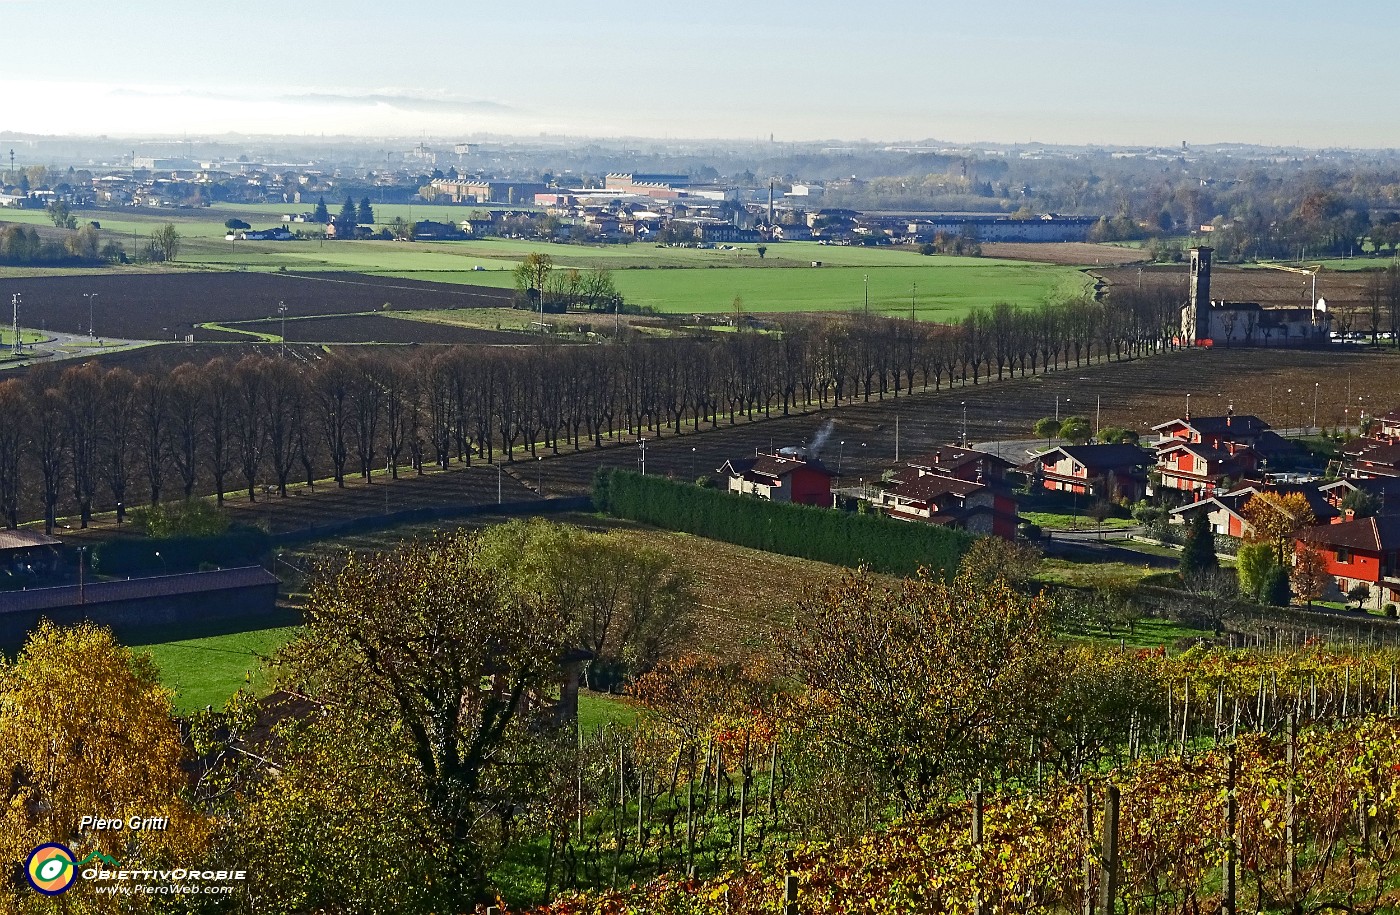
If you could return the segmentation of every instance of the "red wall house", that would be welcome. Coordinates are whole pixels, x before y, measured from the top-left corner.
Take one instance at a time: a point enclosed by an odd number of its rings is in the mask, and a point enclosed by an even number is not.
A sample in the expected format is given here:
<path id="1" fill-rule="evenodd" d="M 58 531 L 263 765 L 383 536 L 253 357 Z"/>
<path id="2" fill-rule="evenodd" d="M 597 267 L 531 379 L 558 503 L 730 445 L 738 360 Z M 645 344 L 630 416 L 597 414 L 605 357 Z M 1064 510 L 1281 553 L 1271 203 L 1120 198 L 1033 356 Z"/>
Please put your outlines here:
<path id="1" fill-rule="evenodd" d="M 1348 589 L 1360 582 L 1369 584 L 1372 594 L 1370 604 L 1378 607 L 1387 602 L 1400 602 L 1400 516 L 1382 516 L 1314 526 L 1303 531 L 1295 546 L 1300 551 L 1310 544 L 1322 555 L 1334 584 L 1323 597 L 1332 600 L 1343 600 Z"/>
<path id="2" fill-rule="evenodd" d="M 1147 482 L 1146 469 L 1155 461 L 1145 450 L 1133 445 L 1112 444 L 1105 445 L 1064 446 L 1052 449 L 1033 458 L 1027 468 L 1039 485 L 1048 490 L 1074 493 L 1106 498 L 1113 494 L 1135 501 L 1144 495 Z"/>
<path id="3" fill-rule="evenodd" d="M 1222 481 L 1228 479 L 1235 483 L 1257 471 L 1259 464 L 1258 454 L 1251 447 L 1224 441 L 1221 448 L 1175 440 L 1158 445 L 1156 468 L 1163 488 L 1197 492 L 1209 495 L 1218 492 Z"/>
<path id="4" fill-rule="evenodd" d="M 1004 486 L 980 483 L 937 474 L 926 474 L 918 477 L 896 481 L 891 487 L 880 492 L 875 504 L 883 506 L 892 518 L 946 525 L 982 535 L 994 535 L 1010 540 L 1015 540 L 1019 506 L 1010 491 Z"/>
<path id="5" fill-rule="evenodd" d="M 832 507 L 831 481 L 833 474 L 817 460 L 809 461 L 797 456 L 760 454 L 754 457 L 727 461 L 718 471 L 727 475 L 729 492 L 748 494 L 776 502 L 786 502 Z"/>

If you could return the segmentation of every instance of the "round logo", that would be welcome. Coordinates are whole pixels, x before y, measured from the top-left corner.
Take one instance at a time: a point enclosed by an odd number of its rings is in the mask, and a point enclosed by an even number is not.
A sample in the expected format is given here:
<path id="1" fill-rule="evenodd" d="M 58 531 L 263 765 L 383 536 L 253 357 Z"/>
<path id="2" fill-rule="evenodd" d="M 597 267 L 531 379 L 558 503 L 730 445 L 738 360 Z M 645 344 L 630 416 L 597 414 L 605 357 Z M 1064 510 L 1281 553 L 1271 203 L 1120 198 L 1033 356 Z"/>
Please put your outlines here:
<path id="1" fill-rule="evenodd" d="M 74 855 L 66 846 L 55 843 L 48 843 L 36 847 L 27 858 L 25 870 L 26 876 L 33 889 L 45 895 L 58 895 L 67 890 L 75 880 L 76 872 Z"/>

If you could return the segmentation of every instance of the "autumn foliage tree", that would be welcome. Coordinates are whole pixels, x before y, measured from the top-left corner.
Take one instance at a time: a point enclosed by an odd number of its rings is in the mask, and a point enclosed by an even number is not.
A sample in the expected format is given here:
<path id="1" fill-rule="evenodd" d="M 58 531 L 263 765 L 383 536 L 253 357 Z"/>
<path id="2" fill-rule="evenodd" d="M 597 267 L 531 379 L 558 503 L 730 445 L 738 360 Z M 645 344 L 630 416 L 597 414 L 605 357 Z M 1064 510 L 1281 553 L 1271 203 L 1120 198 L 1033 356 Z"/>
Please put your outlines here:
<path id="1" fill-rule="evenodd" d="M 110 631 L 88 624 L 61 628 L 45 621 L 32 633 L 12 666 L 0 659 L 0 862 L 16 871 L 33 848 L 45 842 L 62 842 L 82 857 L 95 850 L 114 857 L 127 866 L 200 863 L 209 843 L 210 823 L 187 802 L 189 784 L 179 730 L 172 717 L 170 693 L 159 684 L 157 671 L 147 655 L 136 655 L 117 644 Z M 50 901 L 8 880 L 0 880 L 0 912 L 55 912 Z M 117 818 L 166 816 L 170 822 L 164 831 L 99 831 L 80 825 L 83 816 Z M 65 912 L 86 915 L 112 911 L 111 904 L 81 886 L 64 896 Z"/>
<path id="2" fill-rule="evenodd" d="M 1316 518 L 1305 497 L 1299 493 L 1278 494 L 1272 493 L 1258 493 L 1250 498 L 1241 510 L 1250 527 L 1245 540 L 1250 543 L 1267 543 L 1272 547 L 1276 564 L 1282 568 L 1293 549 L 1293 544 L 1297 536 L 1303 529 L 1316 523 Z"/>
<path id="3" fill-rule="evenodd" d="M 253 821 L 263 825 L 258 835 L 245 838 L 254 864 L 282 873 L 286 885 L 317 889 L 306 904 L 315 911 L 335 900 L 356 900 L 369 911 L 384 876 L 365 862 L 404 862 L 417 881 L 414 902 L 398 911 L 441 910 L 483 897 L 487 871 L 505 840 L 514 807 L 534 777 L 532 744 L 549 738 L 553 717 L 546 693 L 559 679 L 559 661 L 567 639 L 566 607 L 556 596 L 531 589 L 485 561 L 477 538 L 459 534 L 408 543 L 391 554 L 348 558 L 335 574 L 323 576 L 312 590 L 303 635 L 285 651 L 282 682 L 322 710 L 292 735 L 286 773 L 264 781 L 266 789 L 251 799 Z M 342 818 L 315 816 L 316 811 L 335 809 L 346 797 L 375 798 L 395 811 L 379 828 L 337 829 Z M 349 841 L 367 883 L 356 885 L 312 856 L 297 856 L 295 849 L 331 847 Z"/>

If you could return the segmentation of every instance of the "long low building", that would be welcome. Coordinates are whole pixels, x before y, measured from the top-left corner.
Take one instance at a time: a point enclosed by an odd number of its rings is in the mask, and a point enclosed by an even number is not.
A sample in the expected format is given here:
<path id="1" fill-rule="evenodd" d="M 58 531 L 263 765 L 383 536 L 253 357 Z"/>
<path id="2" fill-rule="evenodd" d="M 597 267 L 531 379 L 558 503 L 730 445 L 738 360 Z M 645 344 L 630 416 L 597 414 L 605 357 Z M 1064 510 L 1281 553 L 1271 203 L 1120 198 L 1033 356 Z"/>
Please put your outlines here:
<path id="1" fill-rule="evenodd" d="M 88 620 L 116 629 L 249 618 L 270 615 L 275 611 L 279 580 L 261 566 L 245 567 L 33 589 L 0 593 L 0 645 L 17 646 L 45 618 L 63 626 Z"/>

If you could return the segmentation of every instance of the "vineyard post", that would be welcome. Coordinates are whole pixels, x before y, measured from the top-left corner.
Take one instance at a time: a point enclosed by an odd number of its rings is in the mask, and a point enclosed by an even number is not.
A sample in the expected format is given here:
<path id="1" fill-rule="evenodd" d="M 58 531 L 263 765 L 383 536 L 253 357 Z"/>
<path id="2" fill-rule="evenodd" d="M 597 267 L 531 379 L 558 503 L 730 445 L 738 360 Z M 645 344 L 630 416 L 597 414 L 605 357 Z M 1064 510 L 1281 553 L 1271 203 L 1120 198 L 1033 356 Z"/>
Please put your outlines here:
<path id="1" fill-rule="evenodd" d="M 1342 700 L 1340 717 L 1344 719 L 1348 716 L 1350 692 L 1350 666 L 1349 664 L 1344 667 L 1344 686 L 1342 694 Z"/>
<path id="2" fill-rule="evenodd" d="M 1218 742 L 1220 735 L 1221 720 L 1223 712 L 1224 690 L 1224 684 L 1223 680 L 1218 684 L 1215 708 L 1215 717 L 1213 731 L 1213 742 Z"/>
<path id="3" fill-rule="evenodd" d="M 690 777 L 687 789 L 687 864 L 690 873 L 693 877 L 694 867 L 695 810 L 694 801 L 696 774 L 694 770 L 698 747 L 692 743 L 690 765 L 688 773 Z"/>
<path id="4" fill-rule="evenodd" d="M 1094 810 L 1092 784 L 1086 779 L 1084 783 L 1083 800 L 1083 825 L 1085 836 L 1085 851 L 1083 867 L 1084 888 L 1083 893 L 1083 915 L 1095 915 L 1095 897 L 1093 891 L 1093 868 Z"/>
<path id="5" fill-rule="evenodd" d="M 495 906 L 489 906 L 486 911 L 486 915 L 501 915 L 501 911 L 499 907 Z"/>
<path id="6" fill-rule="evenodd" d="M 1188 726 L 1190 711 L 1190 703 L 1191 695 L 1189 677 L 1184 682 L 1184 696 L 1182 708 L 1182 724 L 1180 742 L 1180 752 L 1185 757 L 1187 749 Z"/>
<path id="7" fill-rule="evenodd" d="M 783 915 L 798 915 L 799 911 L 797 902 L 800 882 L 797 874 L 787 873 L 784 883 Z"/>
<path id="8" fill-rule="evenodd" d="M 1262 733 L 1264 729 L 1265 697 L 1266 699 L 1264 677 L 1261 673 L 1259 680 L 1258 700 L 1256 724 L 1256 732 Z"/>
<path id="9" fill-rule="evenodd" d="M 769 783 L 768 814 L 770 823 L 776 818 L 776 797 L 777 779 L 776 781 L 779 734 L 775 733 L 771 748 L 769 766 Z"/>
<path id="10" fill-rule="evenodd" d="M 1285 806 L 1285 831 L 1286 883 L 1287 893 L 1291 900 L 1295 892 L 1297 875 L 1296 856 L 1296 804 L 1295 795 L 1297 722 L 1295 717 L 1290 714 L 1287 720 L 1287 738 L 1286 753 L 1287 775 Z"/>
<path id="11" fill-rule="evenodd" d="M 1237 763 L 1236 748 L 1232 745 L 1229 750 L 1226 790 L 1226 859 L 1222 882 L 1224 895 L 1223 915 L 1237 915 L 1236 899 L 1237 815 L 1237 800 L 1235 790 L 1237 774 Z"/>
<path id="12" fill-rule="evenodd" d="M 984 801 L 983 793 L 979 788 L 973 796 L 971 839 L 974 846 L 980 847 L 983 842 L 983 823 Z M 974 910 L 974 915 L 983 915 L 984 910 L 980 886 L 976 891 Z M 974 871 L 980 873 L 980 867 Z"/>
<path id="13" fill-rule="evenodd" d="M 738 828 L 738 860 L 741 867 L 745 859 L 746 845 L 746 833 L 747 795 L 750 767 L 748 753 L 748 738 L 746 734 L 740 769 L 739 821 Z"/>
<path id="14" fill-rule="evenodd" d="M 1100 883 L 1100 907 L 1105 915 L 1113 915 L 1117 890 L 1118 868 L 1118 838 L 1120 791 L 1118 787 L 1109 785 L 1105 799 L 1103 816 L 1102 875 Z"/>
<path id="15" fill-rule="evenodd" d="M 617 750 L 617 796 L 614 808 L 614 819 L 616 839 L 613 856 L 611 888 L 616 889 L 619 874 L 621 850 L 623 844 L 624 830 L 623 817 L 625 813 L 625 791 L 624 752 L 621 740 L 619 740 Z"/>
<path id="16" fill-rule="evenodd" d="M 638 765 L 638 803 L 637 826 L 637 847 L 635 855 L 635 860 L 639 870 L 642 864 L 644 853 L 643 821 L 645 810 L 645 774 L 640 765 Z M 658 869 L 661 864 L 658 860 Z"/>

